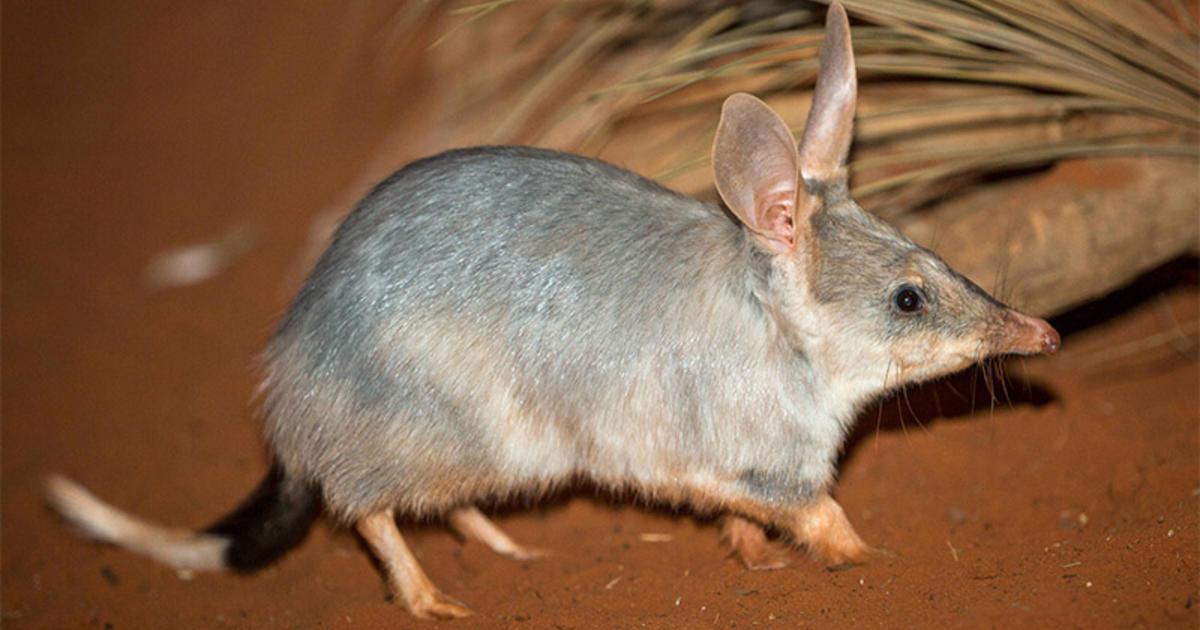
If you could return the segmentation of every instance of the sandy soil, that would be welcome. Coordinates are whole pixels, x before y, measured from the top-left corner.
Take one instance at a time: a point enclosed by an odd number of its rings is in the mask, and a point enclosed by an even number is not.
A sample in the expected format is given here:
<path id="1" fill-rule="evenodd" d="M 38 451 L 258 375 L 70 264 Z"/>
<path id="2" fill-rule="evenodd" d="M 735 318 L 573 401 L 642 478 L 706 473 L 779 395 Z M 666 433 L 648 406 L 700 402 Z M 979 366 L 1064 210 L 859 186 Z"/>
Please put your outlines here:
<path id="1" fill-rule="evenodd" d="M 373 60 L 346 50 L 333 4 L 223 6 L 196 3 L 185 11 L 160 6 L 6 2 L 3 8 L 3 301 L 2 624 L 15 628 L 247 628 L 425 627 L 385 598 L 384 585 L 355 536 L 322 523 L 284 560 L 255 576 L 180 575 L 136 556 L 79 540 L 44 506 L 39 485 L 49 471 L 67 472 L 117 505 L 183 527 L 210 523 L 250 490 L 267 468 L 252 406 L 256 355 L 300 281 L 311 218 L 333 204 L 375 153 L 384 130 L 397 118 L 420 119 L 409 98 L 420 82 L 344 81 Z M 583 491 L 501 511 L 497 520 L 516 538 L 554 552 L 540 562 L 516 563 L 454 538 L 435 524 L 406 524 L 405 531 L 435 583 L 479 611 L 453 628 L 974 627 L 1196 628 L 1200 621 L 1197 530 L 1200 495 L 1200 381 L 1194 337 L 1200 298 L 1194 260 L 1164 268 L 1137 287 L 1055 321 L 1067 335 L 1060 356 L 1014 363 L 1001 404 L 992 405 L 975 371 L 885 402 L 864 415 L 842 463 L 838 497 L 863 537 L 896 553 L 868 566 L 833 572 L 797 553 L 792 567 L 777 572 L 749 573 L 721 547 L 712 522 Z M 258 234 L 254 250 L 211 280 L 180 289 L 149 290 L 144 276 L 147 263 L 166 249 L 219 238 L 241 225 Z"/>

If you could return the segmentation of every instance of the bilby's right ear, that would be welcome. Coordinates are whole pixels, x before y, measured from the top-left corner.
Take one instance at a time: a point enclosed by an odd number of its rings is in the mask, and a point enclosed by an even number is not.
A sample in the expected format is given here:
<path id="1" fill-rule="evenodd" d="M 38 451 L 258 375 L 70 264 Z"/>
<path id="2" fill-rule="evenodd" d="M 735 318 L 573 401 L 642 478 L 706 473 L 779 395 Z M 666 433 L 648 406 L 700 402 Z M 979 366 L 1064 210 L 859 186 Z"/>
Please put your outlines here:
<path id="1" fill-rule="evenodd" d="M 856 104 L 856 85 L 855 64 L 847 16 L 840 3 L 834 2 L 829 8 L 820 56 L 820 68 L 812 103 L 799 148 L 800 173 L 805 181 L 812 183 L 829 180 L 842 176 L 850 147 Z"/>
<path id="2" fill-rule="evenodd" d="M 797 149 L 789 128 L 765 103 L 750 94 L 738 93 L 728 97 L 724 103 L 712 151 L 712 161 L 717 189 L 727 206 L 756 236 L 761 244 L 776 253 L 788 253 L 794 250 L 797 242 L 796 225 L 796 206 L 799 178 Z"/>

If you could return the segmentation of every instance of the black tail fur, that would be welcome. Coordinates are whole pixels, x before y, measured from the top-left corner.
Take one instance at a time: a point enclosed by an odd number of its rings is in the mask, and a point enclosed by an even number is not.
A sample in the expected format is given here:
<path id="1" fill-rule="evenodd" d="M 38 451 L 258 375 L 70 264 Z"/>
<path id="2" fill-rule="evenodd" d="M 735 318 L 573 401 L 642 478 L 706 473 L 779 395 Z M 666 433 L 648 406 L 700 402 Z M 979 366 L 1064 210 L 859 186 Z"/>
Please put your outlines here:
<path id="1" fill-rule="evenodd" d="M 232 539 L 224 557 L 228 567 L 239 572 L 248 573 L 267 566 L 303 539 L 316 516 L 318 503 L 318 489 L 312 485 L 289 476 L 282 466 L 275 462 L 268 474 L 253 492 L 237 509 L 203 531 Z"/>

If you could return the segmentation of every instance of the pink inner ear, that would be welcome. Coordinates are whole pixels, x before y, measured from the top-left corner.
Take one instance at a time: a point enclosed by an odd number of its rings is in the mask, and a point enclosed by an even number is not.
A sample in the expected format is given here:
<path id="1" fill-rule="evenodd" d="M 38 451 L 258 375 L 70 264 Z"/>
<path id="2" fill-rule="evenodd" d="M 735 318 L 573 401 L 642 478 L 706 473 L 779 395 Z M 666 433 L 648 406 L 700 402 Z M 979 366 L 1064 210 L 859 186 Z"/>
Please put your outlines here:
<path id="1" fill-rule="evenodd" d="M 779 205 L 775 205 L 768 211 L 767 218 L 770 233 L 782 236 L 787 235 L 780 243 L 790 249 L 795 246 L 794 229 L 794 225 L 791 210 Z"/>
<path id="2" fill-rule="evenodd" d="M 726 99 L 713 148 L 713 165 L 717 189 L 730 209 L 758 238 L 760 242 L 777 252 L 792 250 L 795 242 L 793 215 L 795 208 L 799 173 L 795 142 L 788 127 L 765 103 L 747 94 L 735 94 Z"/>
<path id="3" fill-rule="evenodd" d="M 795 244 L 795 189 L 787 189 L 768 193 L 756 199 L 757 213 L 766 236 L 780 245 L 787 250 L 791 250 Z"/>

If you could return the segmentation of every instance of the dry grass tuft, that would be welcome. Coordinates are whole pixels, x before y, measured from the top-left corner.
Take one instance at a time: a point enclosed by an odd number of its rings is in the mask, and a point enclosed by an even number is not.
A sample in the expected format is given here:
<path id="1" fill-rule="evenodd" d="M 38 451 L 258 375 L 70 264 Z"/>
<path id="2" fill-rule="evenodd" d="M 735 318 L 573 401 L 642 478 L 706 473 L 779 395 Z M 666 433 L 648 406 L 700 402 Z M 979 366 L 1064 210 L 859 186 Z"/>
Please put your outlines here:
<path id="1" fill-rule="evenodd" d="M 843 0 L 852 20 L 863 94 L 854 171 L 858 195 L 897 214 L 927 202 L 957 183 L 1079 156 L 1145 155 L 1195 159 L 1200 153 L 1200 59 L 1195 18 L 1177 1 L 1125 0 Z M 485 141 L 541 143 L 598 154 L 630 133 L 657 156 L 646 164 L 663 179 L 678 178 L 707 163 L 706 134 L 714 124 L 720 98 L 735 90 L 748 90 L 781 103 L 796 128 L 801 127 L 817 64 L 824 4 L 762 1 L 688 3 L 671 0 L 632 3 L 609 1 L 541 5 L 527 0 L 498 0 L 451 10 L 460 19 L 438 43 L 452 47 L 458 37 L 476 43 L 469 30 L 514 31 L 511 41 L 518 55 L 537 50 L 530 60 L 490 74 L 486 91 L 500 106 L 481 136 Z"/>

